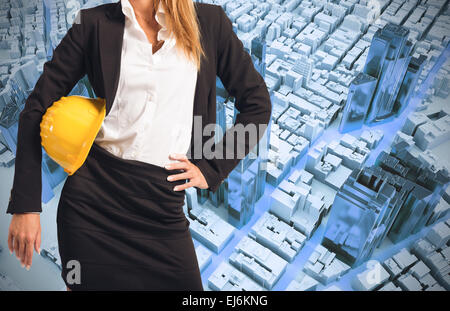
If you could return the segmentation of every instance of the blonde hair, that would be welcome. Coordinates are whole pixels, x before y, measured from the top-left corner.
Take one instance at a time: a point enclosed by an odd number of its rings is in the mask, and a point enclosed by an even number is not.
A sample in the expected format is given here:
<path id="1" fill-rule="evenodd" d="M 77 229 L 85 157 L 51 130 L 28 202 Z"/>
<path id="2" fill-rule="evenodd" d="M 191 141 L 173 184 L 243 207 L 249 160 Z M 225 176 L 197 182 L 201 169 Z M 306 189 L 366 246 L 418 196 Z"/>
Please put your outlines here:
<path id="1" fill-rule="evenodd" d="M 201 44 L 201 36 L 198 18 L 196 12 L 194 5 L 193 0 L 153 0 L 154 12 L 156 12 L 160 3 L 161 3 L 165 11 L 167 27 L 167 29 L 173 33 L 177 42 L 176 44 L 185 54 L 189 58 L 197 65 L 197 71 L 200 70 L 201 57 L 206 55 Z"/>

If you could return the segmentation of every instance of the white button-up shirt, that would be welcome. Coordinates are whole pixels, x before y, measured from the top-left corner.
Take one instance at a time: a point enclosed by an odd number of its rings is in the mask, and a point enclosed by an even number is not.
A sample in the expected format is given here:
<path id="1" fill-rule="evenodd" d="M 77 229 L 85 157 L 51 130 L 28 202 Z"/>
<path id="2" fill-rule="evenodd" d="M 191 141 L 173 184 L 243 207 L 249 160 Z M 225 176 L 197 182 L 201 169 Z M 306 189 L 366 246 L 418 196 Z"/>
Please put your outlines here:
<path id="1" fill-rule="evenodd" d="M 197 74 L 197 69 L 195 63 L 186 57 L 175 45 L 176 41 L 173 35 L 166 27 L 164 11 L 161 3 L 155 15 L 156 21 L 162 26 L 157 35 L 158 40 L 164 40 L 164 44 L 156 53 L 152 55 L 152 45 L 137 20 L 132 6 L 128 0 L 121 0 L 122 10 L 126 17 L 121 58 L 121 64 L 118 88 L 112 107 L 105 119 L 95 140 L 96 143 L 115 155 L 125 159 L 137 160 L 160 166 L 173 162 L 168 158 L 169 154 L 176 153 L 186 154 L 190 145 L 193 115 L 193 105 Z"/>

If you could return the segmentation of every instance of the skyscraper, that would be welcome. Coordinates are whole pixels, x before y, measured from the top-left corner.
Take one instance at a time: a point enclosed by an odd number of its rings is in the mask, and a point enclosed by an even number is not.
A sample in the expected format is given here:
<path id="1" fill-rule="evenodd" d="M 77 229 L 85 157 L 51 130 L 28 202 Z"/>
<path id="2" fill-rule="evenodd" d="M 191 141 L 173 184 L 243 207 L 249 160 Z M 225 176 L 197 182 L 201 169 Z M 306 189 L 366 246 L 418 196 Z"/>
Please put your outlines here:
<path id="1" fill-rule="evenodd" d="M 410 61 L 406 72 L 402 82 L 400 88 L 399 92 L 394 104 L 393 111 L 398 116 L 404 109 L 407 105 L 410 99 L 417 84 L 418 79 L 421 73 L 425 63 L 426 58 L 423 54 L 418 57 L 412 57 Z"/>
<path id="2" fill-rule="evenodd" d="M 343 133 L 346 132 L 361 128 L 364 123 L 367 112 L 369 108 L 376 85 L 377 80 L 373 77 L 367 74 L 360 72 L 355 78 L 350 85 L 346 104 L 344 108 L 339 128 L 339 131 Z"/>
<path id="3" fill-rule="evenodd" d="M 376 122 L 391 116 L 393 112 L 393 106 L 407 68 L 410 59 L 409 55 L 412 47 L 411 41 L 407 41 L 409 30 L 405 27 L 389 23 L 384 28 L 377 30 L 374 36 L 372 45 L 371 45 L 365 66 L 363 72 L 372 76 L 378 79 L 377 85 L 373 97 L 366 120 L 369 123 Z"/>
<path id="4" fill-rule="evenodd" d="M 411 153 L 411 146 L 400 142 L 395 143 L 390 153 L 382 152 L 377 159 L 375 165 L 358 170 L 354 170 L 343 186 L 336 195 L 327 224 L 322 244 L 341 258 L 345 263 L 356 266 L 368 259 L 376 248 L 380 246 L 384 239 L 388 236 L 392 242 L 396 243 L 421 230 L 428 222 L 431 217 L 440 197 L 442 186 L 449 181 L 448 172 L 421 165 L 417 159 Z"/>
<path id="5" fill-rule="evenodd" d="M 411 53 L 414 45 L 408 40 L 409 29 L 389 22 L 384 28 L 377 30 L 374 34 L 363 71 L 357 75 L 351 85 L 339 130 L 345 132 L 361 128 L 364 122 L 368 124 L 378 122 L 399 114 L 408 103 L 415 87 L 426 57 L 422 56 L 412 58 Z"/>

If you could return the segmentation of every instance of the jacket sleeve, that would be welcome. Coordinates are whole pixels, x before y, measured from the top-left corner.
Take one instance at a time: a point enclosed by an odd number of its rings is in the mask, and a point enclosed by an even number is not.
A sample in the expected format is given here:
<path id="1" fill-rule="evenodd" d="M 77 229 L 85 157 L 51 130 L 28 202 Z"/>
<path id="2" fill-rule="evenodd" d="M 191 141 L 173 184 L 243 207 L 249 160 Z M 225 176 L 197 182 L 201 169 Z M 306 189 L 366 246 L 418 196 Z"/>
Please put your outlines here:
<path id="1" fill-rule="evenodd" d="M 215 157 L 208 155 L 195 163 L 205 177 L 211 191 L 215 192 L 223 181 L 238 164 L 242 158 L 243 150 L 245 156 L 249 153 L 262 137 L 270 120 L 272 106 L 270 96 L 263 78 L 256 69 L 250 56 L 244 49 L 243 44 L 233 30 L 232 23 L 221 6 L 217 6 L 219 21 L 219 28 L 217 48 L 217 75 L 221 80 L 228 93 L 235 98 L 235 106 L 238 112 L 233 126 L 226 130 L 222 138 L 212 149 Z M 249 139 L 245 136 L 237 134 L 242 128 L 257 128 L 257 139 Z"/>
<path id="2" fill-rule="evenodd" d="M 67 96 L 79 80 L 85 75 L 84 46 L 83 28 L 84 28 L 83 10 L 79 10 L 79 16 L 54 50 L 52 58 L 44 64 L 42 73 L 25 103 L 24 108 L 19 115 L 14 180 L 6 213 L 41 212 L 42 184 L 42 174 L 41 169 L 42 153 L 40 131 L 40 123 L 47 108 L 63 96 Z"/>

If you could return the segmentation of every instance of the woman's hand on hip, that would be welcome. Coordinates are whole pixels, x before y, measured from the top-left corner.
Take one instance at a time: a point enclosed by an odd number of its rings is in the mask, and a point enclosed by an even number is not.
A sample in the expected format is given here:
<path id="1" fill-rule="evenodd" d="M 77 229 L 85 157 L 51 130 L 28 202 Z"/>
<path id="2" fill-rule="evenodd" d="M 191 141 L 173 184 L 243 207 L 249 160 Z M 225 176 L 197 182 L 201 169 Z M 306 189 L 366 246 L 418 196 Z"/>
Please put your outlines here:
<path id="1" fill-rule="evenodd" d="M 169 159 L 174 160 L 178 160 L 179 162 L 167 164 L 165 167 L 167 170 L 171 170 L 178 169 L 184 170 L 184 172 L 177 174 L 173 175 L 169 175 L 167 178 L 168 181 L 174 181 L 178 180 L 189 179 L 189 182 L 180 185 L 174 186 L 174 191 L 181 191 L 191 187 L 197 187 L 201 189 L 207 189 L 209 186 L 205 178 L 198 167 L 192 163 L 187 159 L 186 155 L 180 154 L 173 154 L 169 155 Z"/>
<path id="2" fill-rule="evenodd" d="M 8 238 L 8 245 L 11 255 L 14 251 L 18 259 L 21 263 L 22 267 L 26 267 L 27 271 L 31 267 L 33 254 L 33 248 L 40 255 L 41 233 L 40 218 L 40 214 L 28 213 L 15 213 L 12 217 L 9 229 Z"/>

